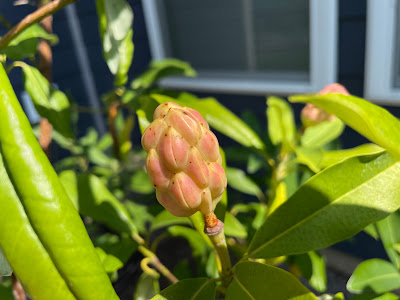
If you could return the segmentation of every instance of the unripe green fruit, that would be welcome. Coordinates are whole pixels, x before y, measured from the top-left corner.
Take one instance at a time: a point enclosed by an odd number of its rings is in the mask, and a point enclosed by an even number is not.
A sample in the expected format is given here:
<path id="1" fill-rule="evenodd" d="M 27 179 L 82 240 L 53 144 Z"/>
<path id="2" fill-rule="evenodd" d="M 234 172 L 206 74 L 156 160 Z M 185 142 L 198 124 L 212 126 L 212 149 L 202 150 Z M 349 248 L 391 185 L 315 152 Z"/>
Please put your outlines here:
<path id="1" fill-rule="evenodd" d="M 219 150 L 219 143 L 214 134 L 209 130 L 209 126 L 200 113 L 190 108 L 180 106 L 171 102 L 167 102 L 158 106 L 154 113 L 153 121 L 144 132 L 142 138 L 142 146 L 148 154 L 146 160 L 146 169 L 150 179 L 156 190 L 157 200 L 170 212 L 176 216 L 184 217 L 189 216 L 198 211 L 205 215 L 212 213 L 220 200 L 227 183 L 225 172 L 221 165 L 222 160 Z"/>

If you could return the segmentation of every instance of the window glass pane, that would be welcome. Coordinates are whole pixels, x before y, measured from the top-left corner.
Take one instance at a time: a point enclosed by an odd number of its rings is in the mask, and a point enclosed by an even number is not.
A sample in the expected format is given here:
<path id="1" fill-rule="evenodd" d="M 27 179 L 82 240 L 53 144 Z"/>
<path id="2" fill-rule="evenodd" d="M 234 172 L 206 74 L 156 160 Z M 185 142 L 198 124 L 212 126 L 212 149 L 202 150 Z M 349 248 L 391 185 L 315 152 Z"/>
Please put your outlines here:
<path id="1" fill-rule="evenodd" d="M 259 78 L 271 74 L 277 77 L 289 79 L 308 79 L 310 67 L 309 57 L 310 49 L 310 29 L 309 0 L 201 0 L 158 0 L 160 12 L 164 19 L 166 25 L 164 29 L 166 52 L 167 56 L 174 57 L 190 62 L 199 72 L 228 73 L 229 76 L 242 75 Z"/>
<path id="2" fill-rule="evenodd" d="M 395 55 L 394 53 L 395 59 L 395 64 L 393 78 L 393 86 L 399 89 L 400 85 L 400 35 L 399 37 L 400 31 L 400 2 L 397 2 L 396 17 L 395 39 Z"/>

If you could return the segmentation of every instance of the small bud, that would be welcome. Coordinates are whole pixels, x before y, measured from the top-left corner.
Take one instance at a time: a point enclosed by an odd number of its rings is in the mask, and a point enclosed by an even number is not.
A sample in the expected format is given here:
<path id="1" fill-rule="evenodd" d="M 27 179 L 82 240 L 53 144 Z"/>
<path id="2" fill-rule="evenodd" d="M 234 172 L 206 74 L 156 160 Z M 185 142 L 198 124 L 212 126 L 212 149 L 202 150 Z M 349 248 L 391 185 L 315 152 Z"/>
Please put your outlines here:
<path id="1" fill-rule="evenodd" d="M 314 126 L 323 122 L 326 121 L 332 120 L 336 118 L 336 116 L 328 113 L 322 109 L 315 106 L 309 103 L 302 109 L 301 114 L 301 119 L 304 128 L 311 127 L 309 126 Z M 335 93 L 346 95 L 350 95 L 346 88 L 338 83 L 333 83 L 335 84 L 330 84 L 324 87 L 325 88 L 318 93 L 320 95 L 324 95 L 328 94 Z"/>
<path id="2" fill-rule="evenodd" d="M 209 126 L 200 113 L 190 108 L 180 106 L 171 102 L 167 102 L 158 106 L 154 113 L 154 120 L 143 133 L 142 140 L 142 145 L 147 154 L 146 169 L 151 181 L 156 189 L 156 195 L 159 202 L 170 212 L 174 215 L 184 217 L 189 216 L 200 210 L 203 215 L 212 214 L 226 187 L 227 180 L 224 170 L 221 165 L 222 160 L 219 150 L 219 143 L 214 134 L 209 130 Z"/>

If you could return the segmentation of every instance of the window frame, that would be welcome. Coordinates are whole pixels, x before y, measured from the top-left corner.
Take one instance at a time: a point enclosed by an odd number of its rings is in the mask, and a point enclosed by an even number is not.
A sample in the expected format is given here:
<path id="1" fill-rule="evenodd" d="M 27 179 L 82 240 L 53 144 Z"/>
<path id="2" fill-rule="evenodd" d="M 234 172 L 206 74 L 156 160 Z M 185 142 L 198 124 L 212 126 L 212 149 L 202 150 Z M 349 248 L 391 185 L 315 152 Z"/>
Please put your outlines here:
<path id="1" fill-rule="evenodd" d="M 219 76 L 206 76 L 199 74 L 194 78 L 176 77 L 166 78 L 161 81 L 161 86 L 174 89 L 184 89 L 196 91 L 219 92 L 224 92 L 238 94 L 246 94 L 263 95 L 272 93 L 282 95 L 286 95 L 296 93 L 311 93 L 320 90 L 326 85 L 330 83 L 336 82 L 337 75 L 338 5 L 338 0 L 310 0 L 310 72 L 309 80 L 278 80 L 252 79 L 244 80 L 241 78 L 230 78 Z M 168 37 L 163 34 L 162 27 L 163 28 L 160 10 L 157 4 L 157 0 L 144 0 L 143 4 L 145 19 L 152 57 L 155 60 L 160 60 L 166 58 L 165 41 Z"/>
<path id="2" fill-rule="evenodd" d="M 393 77 L 395 65 L 396 22 L 397 6 L 397 0 L 388 0 L 382 1 L 368 0 L 367 5 L 367 19 L 366 42 L 364 92 L 364 97 L 374 102 L 389 105 L 400 105 L 400 89 L 393 86 Z"/>

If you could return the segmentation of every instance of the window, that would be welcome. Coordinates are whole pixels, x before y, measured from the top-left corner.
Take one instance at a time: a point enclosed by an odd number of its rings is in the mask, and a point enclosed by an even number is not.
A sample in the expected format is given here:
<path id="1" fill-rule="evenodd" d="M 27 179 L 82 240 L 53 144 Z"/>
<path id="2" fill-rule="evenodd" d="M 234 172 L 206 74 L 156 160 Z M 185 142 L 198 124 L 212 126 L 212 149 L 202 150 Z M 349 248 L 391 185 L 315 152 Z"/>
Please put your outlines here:
<path id="1" fill-rule="evenodd" d="M 164 87 L 209 91 L 260 94 L 276 93 L 281 94 L 312 92 L 317 91 L 327 84 L 336 81 L 337 25 L 337 0 L 220 0 L 216 1 L 210 0 L 195 1 L 191 0 L 147 0 L 143 2 L 152 55 L 155 60 L 170 57 L 178 58 L 191 63 L 198 73 L 197 78 L 170 78 L 163 81 Z"/>
<path id="2" fill-rule="evenodd" d="M 387 0 L 383 1 L 377 0 L 368 0 L 367 15 L 367 37 L 366 54 L 364 94 L 365 98 L 383 104 L 400 105 L 400 2 L 395 0 Z"/>

